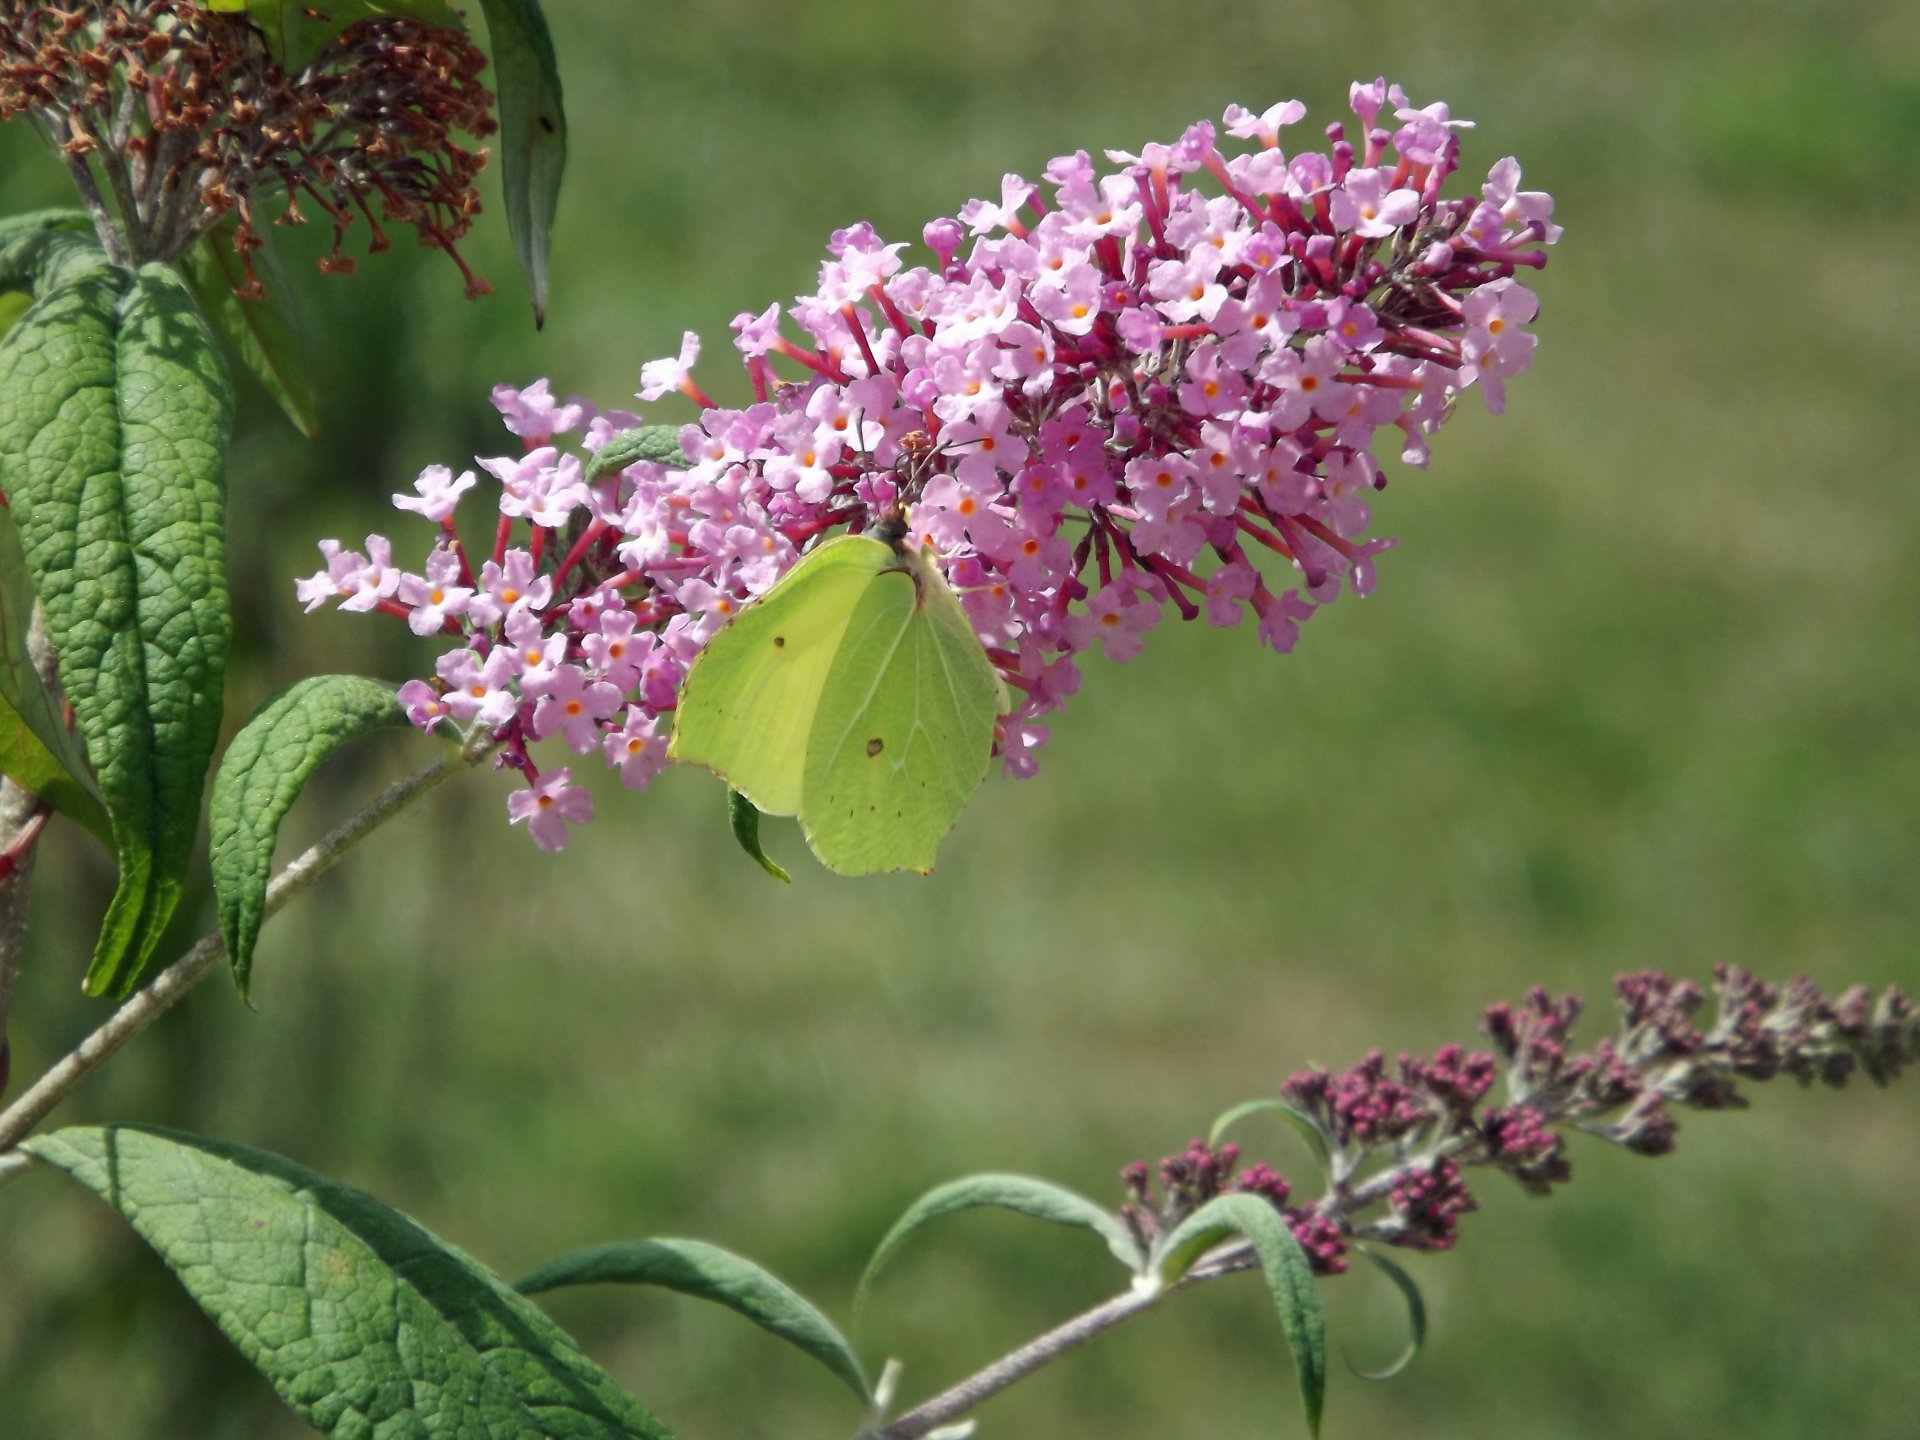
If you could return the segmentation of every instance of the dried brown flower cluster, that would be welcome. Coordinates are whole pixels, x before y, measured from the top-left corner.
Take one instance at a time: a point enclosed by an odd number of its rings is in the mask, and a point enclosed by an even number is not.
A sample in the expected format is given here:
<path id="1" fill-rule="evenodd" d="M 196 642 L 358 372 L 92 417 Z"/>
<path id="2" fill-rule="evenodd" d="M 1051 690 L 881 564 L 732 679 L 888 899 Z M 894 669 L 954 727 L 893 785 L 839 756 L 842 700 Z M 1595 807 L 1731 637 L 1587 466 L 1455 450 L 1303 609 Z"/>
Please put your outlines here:
<path id="1" fill-rule="evenodd" d="M 65 156 L 98 221 L 111 221 L 130 261 L 175 259 L 227 216 L 235 217 L 233 243 L 245 266 L 244 299 L 265 294 L 251 258 L 261 244 L 262 210 L 278 205 L 274 223 L 305 224 L 304 205 L 320 209 L 334 226 L 332 250 L 319 264 L 328 273 L 351 273 L 354 263 L 340 248 L 357 215 L 367 219 L 375 252 L 388 246 L 383 222 L 413 226 L 423 244 L 445 250 L 460 268 L 471 296 L 490 288 L 461 260 L 456 247 L 481 207 L 474 183 L 487 154 L 455 143 L 455 134 L 483 137 L 495 131 L 492 94 L 478 81 L 487 59 L 463 34 L 396 17 L 374 17 L 346 28 L 296 74 L 278 64 L 261 33 L 242 16 L 217 15 L 181 0 L 75 0 L 72 9 L 0 0 L 0 121 L 24 114 L 36 120 Z"/>

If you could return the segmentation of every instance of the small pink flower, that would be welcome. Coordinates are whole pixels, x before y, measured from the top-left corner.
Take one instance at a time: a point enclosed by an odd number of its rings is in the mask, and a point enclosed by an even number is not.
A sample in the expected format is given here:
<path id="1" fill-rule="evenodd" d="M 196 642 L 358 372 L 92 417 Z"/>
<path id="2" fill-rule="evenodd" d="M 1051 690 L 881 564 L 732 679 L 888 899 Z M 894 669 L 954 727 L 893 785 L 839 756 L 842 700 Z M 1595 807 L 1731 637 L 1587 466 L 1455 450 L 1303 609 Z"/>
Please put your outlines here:
<path id="1" fill-rule="evenodd" d="M 547 772 L 530 786 L 513 792 L 507 800 L 510 823 L 527 822 L 530 835 L 541 849 L 555 853 L 564 848 L 570 838 L 569 826 L 588 823 L 593 819 L 594 809 L 591 795 L 572 784 L 569 769 L 563 768 Z"/>

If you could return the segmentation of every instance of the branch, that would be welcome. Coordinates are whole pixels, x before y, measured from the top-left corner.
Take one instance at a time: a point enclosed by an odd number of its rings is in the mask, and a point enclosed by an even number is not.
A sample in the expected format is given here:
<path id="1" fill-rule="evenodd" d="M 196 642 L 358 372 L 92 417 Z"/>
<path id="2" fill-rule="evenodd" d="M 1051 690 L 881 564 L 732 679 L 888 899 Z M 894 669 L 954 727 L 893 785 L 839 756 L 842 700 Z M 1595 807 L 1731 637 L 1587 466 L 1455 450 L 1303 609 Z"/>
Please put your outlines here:
<path id="1" fill-rule="evenodd" d="M 29 892 L 39 836 L 51 808 L 5 776 L 0 776 L 0 1098 L 5 1094 L 11 1065 L 7 1029 L 20 962 L 24 951 Z M 46 634 L 42 606 L 36 601 L 31 610 L 25 637 L 27 657 L 37 679 L 51 697 L 61 694 L 57 674 L 57 662 Z"/>
<path id="2" fill-rule="evenodd" d="M 888 1424 L 867 1433 L 863 1440 L 915 1440 L 976 1406 L 1097 1335 L 1154 1306 L 1168 1291 L 1129 1291 L 1100 1304 L 1017 1349 Z"/>
<path id="3" fill-rule="evenodd" d="M 116 264 L 127 264 L 127 246 L 123 235 L 104 199 L 84 156 L 68 154 L 66 158 L 67 167 L 92 221 L 107 257 Z"/>
<path id="4" fill-rule="evenodd" d="M 226 951 L 217 929 L 201 939 L 180 958 L 128 1000 L 110 1018 L 40 1077 L 14 1104 L 0 1114 L 0 1167 L 12 1158 L 8 1153 L 77 1085 L 214 969 Z M 268 887 L 264 913 L 267 917 L 331 869 L 362 839 L 453 775 L 459 765 L 472 765 L 491 747 L 485 741 L 465 747 L 456 758 L 444 756 L 397 783 L 286 866 Z M 1 1167 L 0 1184 L 22 1172 Z"/>

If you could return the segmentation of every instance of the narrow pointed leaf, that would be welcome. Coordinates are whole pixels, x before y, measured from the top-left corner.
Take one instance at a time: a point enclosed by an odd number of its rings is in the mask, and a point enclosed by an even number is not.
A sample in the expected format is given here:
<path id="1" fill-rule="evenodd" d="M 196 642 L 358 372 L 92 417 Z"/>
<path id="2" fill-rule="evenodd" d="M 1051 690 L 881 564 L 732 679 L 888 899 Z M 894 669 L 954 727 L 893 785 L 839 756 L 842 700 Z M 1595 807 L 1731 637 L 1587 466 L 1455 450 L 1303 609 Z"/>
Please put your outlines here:
<path id="1" fill-rule="evenodd" d="M 290 287 L 269 277 L 265 299 L 244 302 L 234 293 L 246 283 L 246 275 L 232 244 L 238 221 L 231 215 L 216 225 L 180 263 L 180 268 L 205 319 L 233 356 L 259 381 L 302 435 L 311 440 L 318 434 L 319 418 L 304 359 L 300 334 L 290 304 Z M 270 244 L 255 253 L 256 268 L 276 269 Z"/>
<path id="2" fill-rule="evenodd" d="M 222 933 L 234 979 L 244 998 L 249 990 L 252 956 L 262 919 L 278 826 L 314 769 L 343 745 L 374 729 L 405 724 L 406 717 L 391 685 L 355 676 L 334 675 L 308 678 L 283 690 L 266 702 L 237 734 L 227 750 L 214 783 L 210 807 L 210 852 Z"/>
<path id="3" fill-rule="evenodd" d="M 298 73 L 339 33 L 354 23 L 377 16 L 400 16 L 443 29 L 464 30 L 458 15 L 445 0 L 207 0 L 207 8 L 217 13 L 244 14 L 265 34 L 269 47 L 285 69 Z"/>
<path id="4" fill-rule="evenodd" d="M 195 839 L 206 770 L 218 733 L 229 629 L 224 556 L 224 478 L 231 403 L 225 368 L 183 285 L 170 269 L 155 265 L 135 272 L 89 263 L 84 253 L 48 251 L 35 304 L 0 344 L 0 488 L 7 492 L 66 692 L 111 822 L 120 875 L 84 984 L 88 994 L 124 996 L 137 984 L 177 903 Z"/>
<path id="5" fill-rule="evenodd" d="M 26 1142 L 28 1152 L 68 1173 L 115 1208 L 166 1263 L 198 1304 L 293 1409 L 322 1433 L 342 1437 L 446 1437 L 451 1440 L 669 1440 L 668 1432 L 537 1308 L 488 1270 L 379 1201 L 266 1152 L 149 1127 L 73 1127 Z"/>
<path id="6" fill-rule="evenodd" d="M 678 425 L 646 425 L 632 428 L 612 438 L 594 455 L 585 468 L 585 478 L 589 483 L 609 473 L 615 473 L 638 461 L 650 461 L 678 469 L 688 468 L 690 463 L 680 443 Z"/>
<path id="7" fill-rule="evenodd" d="M 550 35 L 538 0 L 481 0 L 489 31 L 501 125 L 499 147 L 503 154 L 503 187 L 510 233 L 538 326 L 545 324 L 550 238 L 566 156 L 566 126 L 559 75 Z"/>
<path id="8" fill-rule="evenodd" d="M 1347 1357 L 1348 1368 L 1361 1378 L 1377 1381 L 1391 1379 L 1405 1370 L 1423 1349 L 1427 1331 L 1427 1312 L 1424 1298 L 1415 1280 L 1405 1269 L 1372 1246 L 1362 1245 L 1355 1248 L 1376 1266 L 1380 1268 L 1399 1290 L 1407 1305 L 1410 1331 L 1408 1344 L 1399 1357 L 1384 1369 L 1373 1371 L 1361 1370 Z"/>
<path id="9" fill-rule="evenodd" d="M 752 1261 L 714 1245 L 695 1240 L 660 1238 L 584 1249 L 556 1258 L 517 1283 L 521 1294 L 533 1294 L 566 1286 L 595 1283 L 620 1283 L 658 1286 L 726 1306 L 815 1359 L 851 1389 L 863 1404 L 871 1405 L 873 1395 L 850 1345 L 824 1314 L 789 1286 Z"/>
<path id="10" fill-rule="evenodd" d="M 1158 1248 L 1156 1263 L 1166 1283 L 1176 1283 L 1204 1253 L 1223 1241 L 1238 1237 L 1248 1241 L 1259 1258 L 1296 1366 L 1306 1421 L 1311 1434 L 1319 1434 L 1327 1374 L 1325 1319 L 1309 1260 L 1284 1218 L 1266 1199 L 1250 1194 L 1228 1194 L 1208 1202 L 1165 1237 Z"/>
<path id="11" fill-rule="evenodd" d="M 28 636 L 35 597 L 10 510 L 0 505 L 0 773 L 83 826 L 111 848 L 113 831 L 91 783 L 80 742 L 66 722 L 63 702 L 43 684 L 28 651 Z"/>
<path id="12" fill-rule="evenodd" d="M 1274 1114 L 1289 1122 L 1308 1142 L 1324 1173 L 1331 1166 L 1326 1137 L 1308 1115 L 1286 1102 L 1276 1099 L 1262 1099 L 1244 1102 L 1229 1109 L 1216 1119 L 1209 1133 L 1208 1146 L 1217 1147 L 1230 1129 L 1243 1120 L 1260 1114 Z"/>
<path id="13" fill-rule="evenodd" d="M 1147 1263 L 1137 1241 L 1117 1216 L 1088 1198 L 1048 1181 L 1016 1174 L 988 1173 L 961 1178 L 927 1191 L 902 1214 L 876 1248 L 859 1283 L 856 1309 L 885 1264 L 911 1234 L 934 1219 L 969 1208 L 988 1207 L 1001 1208 L 1056 1224 L 1086 1228 L 1101 1236 L 1117 1259 L 1136 1275 Z"/>
<path id="14" fill-rule="evenodd" d="M 749 799 L 738 792 L 728 789 L 729 824 L 734 837 L 743 850 L 774 878 L 784 883 L 791 883 L 791 876 L 785 869 L 765 854 L 759 838 L 759 822 L 762 815 Z"/>

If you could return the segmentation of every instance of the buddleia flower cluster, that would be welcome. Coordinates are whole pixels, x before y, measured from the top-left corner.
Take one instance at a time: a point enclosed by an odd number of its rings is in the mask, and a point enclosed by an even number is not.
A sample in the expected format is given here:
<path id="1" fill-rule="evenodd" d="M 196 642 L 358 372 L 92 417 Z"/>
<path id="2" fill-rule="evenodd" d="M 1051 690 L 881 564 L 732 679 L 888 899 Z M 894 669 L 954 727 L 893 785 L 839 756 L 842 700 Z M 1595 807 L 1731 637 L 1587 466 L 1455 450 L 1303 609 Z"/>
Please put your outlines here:
<path id="1" fill-rule="evenodd" d="M 1583 1008 L 1579 997 L 1534 990 L 1518 1005 L 1497 1004 L 1483 1014 L 1481 1028 L 1492 1050 L 1447 1045 L 1430 1057 L 1403 1055 L 1390 1064 L 1378 1050 L 1345 1071 L 1300 1071 L 1281 1086 L 1282 1103 L 1315 1138 L 1325 1162 L 1324 1192 L 1295 1198 L 1293 1184 L 1261 1162 L 1242 1167 L 1237 1145 L 1198 1140 L 1151 1171 L 1139 1162 L 1121 1172 L 1129 1200 L 1121 1215 L 1145 1243 L 1222 1193 L 1260 1194 L 1281 1211 L 1317 1273 L 1342 1273 L 1355 1241 L 1437 1252 L 1455 1245 L 1461 1217 L 1478 1208 L 1464 1173 L 1475 1166 L 1503 1171 L 1529 1192 L 1545 1196 L 1572 1177 L 1566 1133 L 1586 1133 L 1648 1156 L 1671 1153 L 1678 1138 L 1674 1107 L 1714 1111 L 1746 1106 L 1738 1083 L 1791 1075 L 1801 1083 L 1842 1087 L 1857 1073 L 1884 1087 L 1920 1058 L 1920 1009 L 1896 986 L 1876 996 L 1862 985 L 1829 998 L 1806 976 L 1778 986 L 1736 966 L 1714 970 L 1715 1013 L 1703 1024 L 1704 988 L 1653 970 L 1622 975 L 1614 982 L 1619 1031 L 1584 1051 L 1573 1047 L 1570 1033 Z"/>
<path id="2" fill-rule="evenodd" d="M 290 71 L 274 56 L 262 32 L 241 14 L 221 14 L 183 0 L 72 0 L 67 7 L 10 0 L 0 7 L 0 119 L 33 116 L 92 192 L 89 162 L 103 173 L 133 260 L 175 260 L 228 216 L 243 277 L 235 292 L 248 301 L 265 297 L 253 260 L 268 222 L 302 226 L 317 212 L 333 227 L 332 251 L 318 263 L 325 273 L 351 273 L 355 261 L 341 250 L 346 234 L 364 219 L 377 252 L 390 244 L 381 222 L 411 225 L 424 245 L 444 250 L 463 273 L 470 297 L 489 291 L 456 249 L 481 207 L 474 182 L 487 154 L 458 144 L 456 134 L 484 137 L 495 131 L 492 94 L 478 81 L 487 57 L 461 33 L 398 16 L 373 15 L 347 26 L 309 60 Z"/>
<path id="3" fill-rule="evenodd" d="M 406 615 L 417 632 L 453 639 L 436 676 L 405 691 L 416 724 L 488 727 L 532 787 L 509 802 L 542 845 L 557 847 L 591 806 L 564 770 L 541 774 L 526 745 L 557 736 L 579 754 L 599 750 L 637 787 L 660 768 L 680 676 L 707 639 L 825 536 L 869 530 L 898 506 L 956 591 L 1012 699 L 995 736 L 1006 771 L 1027 776 L 1090 651 L 1128 661 L 1165 616 L 1252 627 L 1281 652 L 1320 605 L 1374 588 L 1376 556 L 1392 542 L 1368 534 L 1383 456 L 1418 466 L 1461 391 L 1477 385 L 1493 411 L 1532 356 L 1535 295 L 1518 279 L 1558 236 L 1547 194 L 1522 190 L 1518 163 L 1500 159 L 1473 193 L 1446 195 L 1468 124 L 1381 81 L 1351 87 L 1356 127 L 1329 126 L 1325 150 L 1282 146 L 1303 105 L 1226 109 L 1222 128 L 1199 121 L 1173 143 L 1053 159 L 1039 184 L 1009 174 L 998 194 L 924 227 L 931 264 L 914 265 L 864 222 L 834 233 L 814 292 L 732 322 L 754 403 L 716 406 L 691 376 L 700 341 L 642 368 L 642 402 L 681 392 L 701 408 L 670 445 L 651 444 L 637 417 L 556 401 L 543 383 L 494 397 L 524 453 L 479 461 L 501 486 L 491 551 L 473 555 L 450 520 L 458 494 L 475 479 L 433 466 L 400 504 L 443 525 L 420 572 L 398 570 L 383 536 L 360 553 L 326 542 L 327 568 L 300 585 L 303 600 Z"/>

